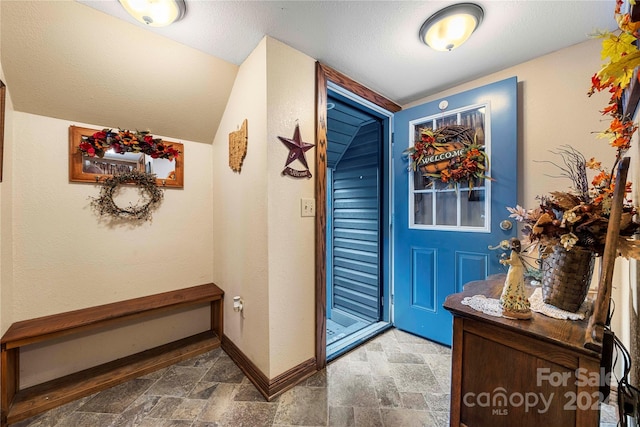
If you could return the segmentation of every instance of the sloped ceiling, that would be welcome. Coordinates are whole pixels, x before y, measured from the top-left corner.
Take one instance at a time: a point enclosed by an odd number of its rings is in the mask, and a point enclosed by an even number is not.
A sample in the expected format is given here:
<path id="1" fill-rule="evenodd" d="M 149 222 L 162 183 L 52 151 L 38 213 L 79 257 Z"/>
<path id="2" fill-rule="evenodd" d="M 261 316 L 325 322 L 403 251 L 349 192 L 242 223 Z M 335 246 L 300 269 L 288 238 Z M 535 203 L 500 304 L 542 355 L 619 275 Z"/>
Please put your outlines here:
<path id="1" fill-rule="evenodd" d="M 148 28 L 129 17 L 116 0 L 60 0 L 54 1 L 0 0 L 0 54 L 8 88 L 15 108 L 21 111 L 103 126 L 147 129 L 157 135 L 211 143 L 227 101 L 238 67 L 265 35 L 275 38 L 341 72 L 397 103 L 405 105 L 454 86 L 589 39 L 589 35 L 599 30 L 616 28 L 613 13 L 615 0 L 570 1 L 566 0 L 478 0 L 485 11 L 484 22 L 468 43 L 451 52 L 434 52 L 418 40 L 418 30 L 424 19 L 452 1 L 225 1 L 187 0 L 187 13 L 183 19 L 166 28 Z"/>
<path id="2" fill-rule="evenodd" d="M 331 168 L 336 167 L 338 163 L 355 138 L 361 128 L 365 125 L 374 121 L 372 116 L 336 98 L 330 98 L 328 102 L 334 106 L 327 110 L 327 166 Z"/>
<path id="3" fill-rule="evenodd" d="M 7 84 L 15 110 L 82 123 L 96 124 L 101 126 L 148 130 L 157 135 L 206 143 L 213 141 L 237 72 L 238 66 L 148 31 L 73 1 L 1 1 L 0 6 L 0 54 Z"/>

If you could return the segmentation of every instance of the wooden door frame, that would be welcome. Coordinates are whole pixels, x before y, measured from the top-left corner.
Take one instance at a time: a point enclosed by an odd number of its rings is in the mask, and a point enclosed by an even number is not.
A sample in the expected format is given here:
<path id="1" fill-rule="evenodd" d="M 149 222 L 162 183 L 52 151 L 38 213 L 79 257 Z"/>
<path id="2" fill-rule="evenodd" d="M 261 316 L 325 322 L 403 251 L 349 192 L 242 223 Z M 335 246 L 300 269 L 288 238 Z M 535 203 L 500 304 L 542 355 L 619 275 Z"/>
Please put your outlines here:
<path id="1" fill-rule="evenodd" d="M 316 310 L 316 345 L 315 354 L 317 371 L 323 369 L 326 365 L 326 241 L 326 213 L 327 179 L 326 175 L 327 161 L 327 83 L 330 82 L 345 89 L 382 108 L 394 113 L 402 109 L 399 105 L 361 85 L 343 74 L 317 61 L 316 66 L 316 168 L 315 192 L 316 208 L 315 241 L 315 288 Z"/>

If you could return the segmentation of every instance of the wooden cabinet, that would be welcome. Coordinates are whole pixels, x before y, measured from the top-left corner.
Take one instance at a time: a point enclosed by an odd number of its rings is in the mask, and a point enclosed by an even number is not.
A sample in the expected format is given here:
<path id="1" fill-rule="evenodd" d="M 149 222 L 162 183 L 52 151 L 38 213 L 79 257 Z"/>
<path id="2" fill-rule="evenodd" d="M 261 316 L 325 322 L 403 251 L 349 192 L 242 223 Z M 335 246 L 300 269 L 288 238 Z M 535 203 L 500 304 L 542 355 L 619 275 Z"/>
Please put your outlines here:
<path id="1" fill-rule="evenodd" d="M 443 306 L 454 315 L 453 349 L 452 353 L 451 426 L 484 427 L 530 427 L 554 426 L 599 427 L 599 414 L 600 354 L 583 347 L 588 320 L 580 321 L 556 320 L 535 312 L 531 320 L 514 320 L 487 315 L 462 304 L 463 297 L 481 295 L 491 298 L 499 298 L 504 282 L 503 275 L 467 284 L 462 293 L 450 295 Z"/>

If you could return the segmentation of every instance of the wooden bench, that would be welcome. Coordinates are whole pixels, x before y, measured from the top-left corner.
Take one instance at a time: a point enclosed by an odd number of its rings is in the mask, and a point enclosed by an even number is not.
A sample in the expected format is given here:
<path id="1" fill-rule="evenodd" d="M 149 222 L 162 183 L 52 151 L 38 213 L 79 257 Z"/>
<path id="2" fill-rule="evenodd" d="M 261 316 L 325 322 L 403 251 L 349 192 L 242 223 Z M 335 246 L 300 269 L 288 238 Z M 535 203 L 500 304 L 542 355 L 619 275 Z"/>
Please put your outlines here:
<path id="1" fill-rule="evenodd" d="M 2 427 L 36 415 L 58 406 L 211 350 L 220 346 L 223 329 L 223 302 L 224 292 L 211 283 L 183 289 L 23 321 L 13 323 L 1 339 L 0 405 L 1 413 L 0 423 Z M 94 367 L 21 390 L 19 372 L 20 347 L 64 336 L 157 314 L 161 312 L 210 303 L 211 311 L 211 327 L 207 331 Z"/>

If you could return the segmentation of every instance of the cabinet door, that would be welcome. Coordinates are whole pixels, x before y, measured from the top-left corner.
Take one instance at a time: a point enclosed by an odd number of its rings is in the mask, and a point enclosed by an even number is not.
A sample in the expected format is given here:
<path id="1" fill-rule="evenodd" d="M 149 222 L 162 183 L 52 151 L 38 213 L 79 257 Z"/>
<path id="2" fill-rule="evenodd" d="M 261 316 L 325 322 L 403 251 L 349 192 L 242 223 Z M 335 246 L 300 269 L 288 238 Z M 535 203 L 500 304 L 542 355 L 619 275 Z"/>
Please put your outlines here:
<path id="1" fill-rule="evenodd" d="M 452 405 L 452 424 L 472 427 L 525 427 L 562 426 L 597 427 L 599 422 L 598 363 L 595 359 L 585 358 L 566 349 L 527 336 L 470 320 L 456 321 L 457 325 L 464 324 L 461 336 L 462 345 L 457 349 L 454 341 L 454 369 L 452 389 L 452 402 L 459 401 L 459 409 L 455 409 L 456 404 Z M 456 358 L 461 366 L 456 366 Z"/>

